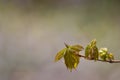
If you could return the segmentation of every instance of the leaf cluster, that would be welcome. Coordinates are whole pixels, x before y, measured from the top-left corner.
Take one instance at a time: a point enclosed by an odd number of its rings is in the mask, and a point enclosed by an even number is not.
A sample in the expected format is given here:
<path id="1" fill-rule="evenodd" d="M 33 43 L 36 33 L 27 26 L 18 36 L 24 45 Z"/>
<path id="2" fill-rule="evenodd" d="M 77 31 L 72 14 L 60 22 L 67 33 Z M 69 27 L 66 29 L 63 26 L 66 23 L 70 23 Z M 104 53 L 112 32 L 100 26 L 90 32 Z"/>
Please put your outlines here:
<path id="1" fill-rule="evenodd" d="M 83 50 L 83 47 L 80 45 L 71 45 L 73 46 L 68 45 L 65 43 L 66 48 L 65 48 L 58 52 L 56 56 L 55 57 L 55 62 L 56 62 L 62 58 L 63 56 L 65 64 L 68 69 L 70 69 L 71 72 L 73 70 L 71 69 L 76 69 L 77 65 L 78 66 L 80 58 L 79 60 L 80 57 L 76 54 L 80 54 L 78 53 Z"/>
<path id="2" fill-rule="evenodd" d="M 101 59 L 105 61 L 108 60 L 113 60 L 114 59 L 114 55 L 111 53 L 109 53 L 107 48 L 101 48 L 99 51 L 100 60 Z"/>
<path id="3" fill-rule="evenodd" d="M 104 61 L 109 61 L 107 60 L 111 61 L 114 60 L 114 55 L 111 53 L 109 53 L 107 48 L 100 48 L 99 50 L 96 44 L 96 39 L 92 40 L 85 48 L 85 55 L 80 55 L 80 51 L 82 51 L 84 49 L 83 46 L 79 45 L 80 44 L 73 45 L 69 45 L 65 43 L 65 45 L 66 47 L 57 53 L 55 57 L 55 62 L 59 61 L 61 58 L 64 58 L 64 61 L 67 68 L 71 71 L 73 70 L 71 69 L 76 69 L 80 61 L 80 57 L 82 57 L 88 60 L 92 60 L 97 61 L 101 60 Z"/>

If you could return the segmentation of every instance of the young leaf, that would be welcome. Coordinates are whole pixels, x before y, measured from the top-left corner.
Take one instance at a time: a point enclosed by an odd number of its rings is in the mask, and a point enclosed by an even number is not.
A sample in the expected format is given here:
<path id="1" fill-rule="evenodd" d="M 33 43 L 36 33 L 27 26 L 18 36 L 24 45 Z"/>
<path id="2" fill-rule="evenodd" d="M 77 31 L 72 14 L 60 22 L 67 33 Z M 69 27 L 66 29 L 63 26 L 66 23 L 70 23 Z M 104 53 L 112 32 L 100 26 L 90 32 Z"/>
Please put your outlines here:
<path id="1" fill-rule="evenodd" d="M 55 57 L 55 62 L 56 62 L 62 58 L 62 56 L 63 58 L 67 48 L 65 48 L 63 49 L 57 53 L 57 55 Z"/>
<path id="2" fill-rule="evenodd" d="M 83 50 L 84 49 L 83 46 L 79 45 L 73 45 L 69 47 L 71 48 L 70 49 L 75 51 L 78 52 Z"/>
<path id="3" fill-rule="evenodd" d="M 99 54 L 97 46 L 94 46 L 93 49 L 93 56 L 94 60 L 98 60 Z"/>
<path id="4" fill-rule="evenodd" d="M 104 60 L 105 62 L 107 59 L 108 54 L 105 52 L 100 52 L 99 55 L 100 59 Z"/>
<path id="5" fill-rule="evenodd" d="M 90 56 L 91 50 L 90 45 L 86 45 L 88 46 L 85 48 L 85 56 L 88 60 L 89 58 L 89 54 Z"/>
<path id="6" fill-rule="evenodd" d="M 99 53 L 108 53 L 108 49 L 106 48 L 100 48 Z"/>
<path id="7" fill-rule="evenodd" d="M 85 57 L 88 59 L 94 60 L 98 60 L 99 54 L 98 53 L 98 49 L 96 45 L 96 40 L 95 39 L 91 41 L 90 44 L 87 45 L 85 51 Z"/>
<path id="8" fill-rule="evenodd" d="M 71 69 L 76 69 L 77 65 L 78 67 L 79 61 L 79 56 L 78 56 L 74 53 L 71 51 L 69 50 L 71 49 L 67 49 L 65 54 L 64 57 L 65 63 L 67 68 L 71 71 L 73 70 Z"/>
<path id="9" fill-rule="evenodd" d="M 110 60 L 114 60 L 114 55 L 111 53 L 108 54 L 108 59 Z"/>
<path id="10" fill-rule="evenodd" d="M 108 53 L 108 49 L 106 48 L 101 48 L 99 51 L 99 55 L 101 59 L 105 61 L 108 60 L 113 60 L 114 59 L 114 55 L 112 53 Z"/>
<path id="11" fill-rule="evenodd" d="M 93 39 L 90 43 L 89 45 L 92 47 L 96 46 L 96 39 Z"/>

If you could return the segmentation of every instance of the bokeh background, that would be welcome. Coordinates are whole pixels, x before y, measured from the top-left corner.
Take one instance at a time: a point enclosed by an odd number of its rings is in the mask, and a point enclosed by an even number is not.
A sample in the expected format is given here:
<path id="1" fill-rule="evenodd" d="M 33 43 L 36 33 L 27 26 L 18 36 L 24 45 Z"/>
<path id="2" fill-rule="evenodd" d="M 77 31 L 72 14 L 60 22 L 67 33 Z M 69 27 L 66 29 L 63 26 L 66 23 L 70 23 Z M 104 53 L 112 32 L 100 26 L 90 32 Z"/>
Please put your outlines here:
<path id="1" fill-rule="evenodd" d="M 65 66 L 62 60 L 56 63 L 54 61 L 55 56 L 58 51 L 65 47 L 63 42 L 65 42 L 71 45 L 74 44 L 80 44 L 85 47 L 92 39 L 97 39 L 97 43 L 98 47 L 108 47 L 109 51 L 114 53 L 116 59 L 120 59 L 120 4 L 120 0 L 0 0 L 0 80 L 120 80 L 120 64 L 112 64 L 101 62 L 88 61 L 83 59 L 81 59 L 80 63 L 77 69 L 70 72 Z M 81 54 L 85 53 L 83 51 Z"/>

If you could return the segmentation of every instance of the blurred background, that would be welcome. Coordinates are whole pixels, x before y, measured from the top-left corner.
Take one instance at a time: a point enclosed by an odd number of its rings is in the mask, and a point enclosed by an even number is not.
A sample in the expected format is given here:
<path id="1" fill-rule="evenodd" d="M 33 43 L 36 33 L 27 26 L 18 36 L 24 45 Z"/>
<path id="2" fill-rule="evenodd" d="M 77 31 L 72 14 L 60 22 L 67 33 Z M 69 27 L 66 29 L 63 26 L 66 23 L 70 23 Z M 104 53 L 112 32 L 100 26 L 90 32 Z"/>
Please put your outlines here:
<path id="1" fill-rule="evenodd" d="M 65 47 L 64 42 L 71 45 L 74 44 L 80 44 L 85 47 L 91 40 L 96 38 L 98 47 L 106 47 L 114 54 L 116 59 L 120 59 L 120 22 L 120 5 L 119 0 L 0 0 L 0 80 L 119 80 L 120 78 L 119 73 L 120 75 L 120 64 L 112 64 L 100 62 L 89 61 L 82 59 L 81 60 L 77 70 L 73 70 L 71 73 L 65 66 L 62 60 L 56 63 L 54 61 L 55 56 L 58 51 Z M 81 54 L 85 53 L 83 51 Z"/>

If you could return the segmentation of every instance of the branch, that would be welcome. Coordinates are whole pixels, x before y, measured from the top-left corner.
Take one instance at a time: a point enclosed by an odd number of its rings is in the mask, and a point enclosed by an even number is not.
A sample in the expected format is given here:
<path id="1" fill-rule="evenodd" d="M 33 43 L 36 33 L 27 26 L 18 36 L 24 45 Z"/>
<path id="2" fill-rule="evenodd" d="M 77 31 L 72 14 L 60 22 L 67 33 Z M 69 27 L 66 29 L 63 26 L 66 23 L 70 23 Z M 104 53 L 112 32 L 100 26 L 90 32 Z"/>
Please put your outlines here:
<path id="1" fill-rule="evenodd" d="M 99 59 L 95 61 L 107 62 L 110 63 L 120 63 L 120 60 L 104 60 L 106 61 Z M 87 58 L 83 55 L 77 54 L 77 56 L 82 57 L 85 59 Z M 94 60 L 92 59 L 87 59 L 90 60 Z"/>

